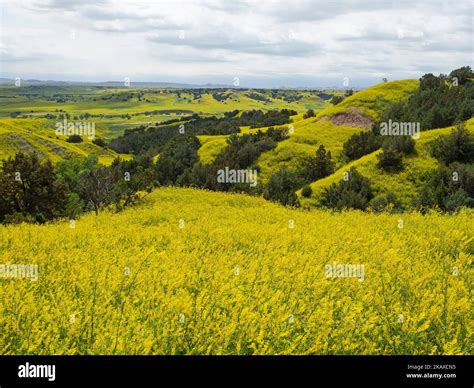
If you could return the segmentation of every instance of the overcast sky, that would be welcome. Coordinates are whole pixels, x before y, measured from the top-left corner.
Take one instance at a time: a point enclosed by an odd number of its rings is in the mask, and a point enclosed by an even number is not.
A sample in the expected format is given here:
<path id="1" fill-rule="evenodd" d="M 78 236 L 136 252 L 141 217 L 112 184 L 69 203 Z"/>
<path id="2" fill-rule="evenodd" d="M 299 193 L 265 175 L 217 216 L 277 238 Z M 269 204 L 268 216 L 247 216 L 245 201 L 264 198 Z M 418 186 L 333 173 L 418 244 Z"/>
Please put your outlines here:
<path id="1" fill-rule="evenodd" d="M 343 86 L 344 77 L 348 78 L 349 86 L 362 87 L 377 83 L 384 77 L 390 79 L 417 78 L 426 72 L 447 73 L 454 68 L 473 64 L 473 0 L 439 1 L 370 1 L 290 0 L 285 1 L 263 0 L 167 1 L 61 0 L 0 0 L 0 77 L 13 77 L 62 80 L 104 81 L 108 80 L 155 81 L 233 84 L 237 77 L 240 85 L 258 87 Z"/>

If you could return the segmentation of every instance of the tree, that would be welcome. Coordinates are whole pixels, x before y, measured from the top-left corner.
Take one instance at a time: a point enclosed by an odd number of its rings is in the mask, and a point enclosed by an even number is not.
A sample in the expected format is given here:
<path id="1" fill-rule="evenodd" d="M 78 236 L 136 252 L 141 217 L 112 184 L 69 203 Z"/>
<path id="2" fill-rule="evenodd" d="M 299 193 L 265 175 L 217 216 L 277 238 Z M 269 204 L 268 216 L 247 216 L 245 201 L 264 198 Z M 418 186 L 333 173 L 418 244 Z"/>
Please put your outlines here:
<path id="1" fill-rule="evenodd" d="M 264 198 L 270 200 L 277 201 L 284 205 L 293 206 L 299 206 L 299 202 L 295 193 L 295 190 L 299 187 L 301 182 L 297 175 L 289 170 L 285 167 L 282 167 L 279 171 L 273 174 L 270 179 L 264 190 Z"/>
<path id="2" fill-rule="evenodd" d="M 101 138 L 97 138 L 93 140 L 92 143 L 100 147 L 105 148 L 107 147 L 107 143 Z"/>
<path id="3" fill-rule="evenodd" d="M 104 166 L 100 165 L 98 166 L 94 166 L 81 172 L 79 182 L 79 189 L 81 197 L 86 200 L 87 204 L 91 205 L 97 216 L 100 209 L 110 204 L 114 200 L 113 193 L 116 183 L 120 178 L 120 177 L 116 169 L 109 169 Z"/>
<path id="4" fill-rule="evenodd" d="M 469 66 L 465 66 L 458 69 L 453 70 L 448 77 L 452 80 L 456 79 L 459 85 L 463 85 L 470 80 L 474 78 L 474 73 Z"/>
<path id="5" fill-rule="evenodd" d="M 301 195 L 306 198 L 307 198 L 311 197 L 312 193 L 312 189 L 310 185 L 305 185 L 302 189 Z"/>
<path id="6" fill-rule="evenodd" d="M 456 211 L 462 207 L 474 207 L 474 164 L 467 165 L 456 162 L 448 166 L 441 166 L 430 174 L 418 198 L 415 202 L 415 206 L 423 210 L 430 208 L 436 208 L 450 212 Z"/>
<path id="7" fill-rule="evenodd" d="M 402 162 L 403 158 L 402 153 L 393 148 L 383 149 L 383 152 L 377 155 L 378 161 L 379 159 L 377 166 L 382 169 L 386 171 L 391 172 L 401 171 L 403 168 L 403 164 Z"/>
<path id="8" fill-rule="evenodd" d="M 145 191 L 149 194 L 154 187 L 154 172 L 152 168 L 152 158 L 143 155 L 141 156 L 129 161 L 123 161 L 118 158 L 115 159 L 110 167 L 112 176 L 116 176 L 117 178 L 112 195 L 113 201 L 117 209 L 121 209 L 135 202 L 138 198 L 138 191 Z"/>
<path id="9" fill-rule="evenodd" d="M 441 80 L 437 77 L 430 73 L 422 76 L 420 80 L 420 90 L 424 90 L 433 89 L 440 87 L 442 84 Z"/>
<path id="10" fill-rule="evenodd" d="M 331 104 L 336 105 L 343 101 L 344 99 L 344 97 L 342 96 L 333 96 L 331 100 L 330 99 Z"/>
<path id="11" fill-rule="evenodd" d="M 352 96 L 354 93 L 353 89 L 349 89 L 345 91 L 344 96 L 347 97 Z"/>
<path id="12" fill-rule="evenodd" d="M 347 158 L 349 160 L 355 160 L 378 149 L 380 145 L 379 141 L 372 131 L 363 131 L 359 133 L 352 135 L 343 145 L 343 153 Z"/>
<path id="13" fill-rule="evenodd" d="M 474 160 L 474 137 L 471 133 L 467 131 L 464 124 L 461 124 L 454 128 L 449 135 L 441 136 L 432 142 L 431 147 L 431 155 L 447 165 L 453 162 L 470 163 Z"/>
<path id="14" fill-rule="evenodd" d="M 35 215 L 42 214 L 45 219 L 52 219 L 53 217 L 62 215 L 66 204 L 67 186 L 64 181 L 57 176 L 50 161 L 46 161 L 42 162 L 36 154 L 27 154 L 19 152 L 15 157 L 4 161 L 1 169 L 0 184 L 1 211 L 0 218 L 3 219 L 6 214 L 20 213 L 24 215 Z"/>
<path id="15" fill-rule="evenodd" d="M 74 135 L 70 135 L 66 140 L 67 142 L 72 143 L 81 143 L 83 140 L 81 136 L 77 134 L 72 134 Z"/>
<path id="16" fill-rule="evenodd" d="M 304 114 L 303 118 L 306 119 L 311 117 L 315 117 L 315 113 L 313 109 L 310 109 Z"/>
<path id="17" fill-rule="evenodd" d="M 164 185 L 174 184 L 183 173 L 194 165 L 199 159 L 197 151 L 200 146 L 199 140 L 193 136 L 183 136 L 174 138 L 166 144 L 155 166 L 156 177 L 159 184 Z"/>
<path id="18" fill-rule="evenodd" d="M 356 209 L 365 210 L 373 196 L 371 186 L 369 180 L 361 175 L 353 166 L 349 171 L 347 180 L 343 180 L 338 183 L 334 183 L 324 190 L 321 203 L 324 206 L 335 209 L 340 210 L 351 208 Z"/>
<path id="19" fill-rule="evenodd" d="M 329 151 L 326 152 L 324 145 L 320 145 L 313 158 L 308 158 L 304 159 L 302 163 L 301 173 L 302 178 L 307 182 L 312 182 L 325 177 L 331 174 L 334 170 L 334 164 L 331 159 L 331 152 Z"/>
<path id="20" fill-rule="evenodd" d="M 415 140 L 410 136 L 387 136 L 383 141 L 382 146 L 384 150 L 391 149 L 403 154 L 409 155 L 415 153 Z"/>

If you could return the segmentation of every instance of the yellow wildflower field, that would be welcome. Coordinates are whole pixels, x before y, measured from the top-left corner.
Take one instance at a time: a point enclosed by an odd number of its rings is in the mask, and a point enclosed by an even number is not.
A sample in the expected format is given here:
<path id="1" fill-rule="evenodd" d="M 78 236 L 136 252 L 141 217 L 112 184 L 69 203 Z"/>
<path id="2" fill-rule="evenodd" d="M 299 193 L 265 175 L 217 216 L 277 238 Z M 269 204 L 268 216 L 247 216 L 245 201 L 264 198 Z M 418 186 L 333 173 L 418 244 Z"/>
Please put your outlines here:
<path id="1" fill-rule="evenodd" d="M 253 197 L 191 189 L 163 188 L 154 192 L 133 208 L 120 213 L 109 211 L 86 215 L 74 222 L 64 221 L 41 225 L 28 224 L 0 226 L 0 316 L 0 353 L 5 354 L 472 354 L 473 335 L 472 290 L 473 212 L 466 210 L 457 215 L 385 214 L 292 210 Z M 19 264 L 38 265 L 37 279 L 12 275 L 11 268 Z"/>

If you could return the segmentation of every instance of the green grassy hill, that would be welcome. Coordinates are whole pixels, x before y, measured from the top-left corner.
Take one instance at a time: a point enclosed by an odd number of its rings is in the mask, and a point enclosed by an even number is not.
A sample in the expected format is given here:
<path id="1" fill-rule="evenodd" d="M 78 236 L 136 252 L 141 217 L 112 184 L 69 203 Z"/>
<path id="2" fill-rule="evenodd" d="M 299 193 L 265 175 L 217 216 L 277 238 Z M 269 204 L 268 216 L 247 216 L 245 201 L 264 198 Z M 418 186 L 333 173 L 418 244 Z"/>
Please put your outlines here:
<path id="1" fill-rule="evenodd" d="M 339 114 L 346 112 L 351 108 L 352 112 L 356 111 L 366 116 L 372 120 L 377 120 L 381 112 L 386 108 L 389 103 L 402 100 L 406 98 L 417 89 L 419 85 L 419 81 L 414 79 L 409 79 L 382 83 L 356 93 L 346 98 L 340 103 L 334 106 L 330 106 L 320 112 L 317 116 L 318 119 L 330 119 Z"/>
<path id="2" fill-rule="evenodd" d="M 86 113 L 99 115 L 89 119 L 96 123 L 96 137 L 110 140 L 122 134 L 125 129 L 142 125 L 157 125 L 161 122 L 195 113 L 203 115 L 219 114 L 233 110 L 268 109 L 295 109 L 298 113 L 289 125 L 289 138 L 278 143 L 276 148 L 261 154 L 256 163 L 260 168 L 259 182 L 265 184 L 271 176 L 283 166 L 295 171 L 305 157 L 313 156 L 321 144 L 330 151 L 336 164 L 336 172 L 330 176 L 311 184 L 313 195 L 309 198 L 303 198 L 298 191 L 303 207 L 318 206 L 324 188 L 341 179 L 343 173 L 354 167 L 371 181 L 375 194 L 393 191 L 405 206 L 410 203 L 428 173 L 438 166 L 438 162 L 429 156 L 428 143 L 441 134 L 449 134 L 450 128 L 438 129 L 422 132 L 421 137 L 416 143 L 416 155 L 405 157 L 403 171 L 396 173 L 388 173 L 376 167 L 378 151 L 343 166 L 339 160 L 343 145 L 352 135 L 368 128 L 377 120 L 389 103 L 405 99 L 419 87 L 419 80 L 403 80 L 379 84 L 356 93 L 334 106 L 321 98 L 314 91 L 236 90 L 208 90 L 204 92 L 150 89 L 105 88 L 101 89 L 67 88 L 61 94 L 53 94 L 54 89 L 26 88 L 21 92 L 14 88 L 2 88 L 0 115 L 0 160 L 12 156 L 19 151 L 35 151 L 55 162 L 71 156 L 85 156 L 96 153 L 102 163 L 109 164 L 118 154 L 111 150 L 99 147 L 86 138 L 82 143 L 74 144 L 68 143 L 65 138 L 56 136 L 54 131 L 56 119 L 45 119 L 44 114 L 68 113 L 72 116 Z M 201 144 L 198 154 L 204 164 L 212 163 L 217 154 L 226 147 L 227 135 L 209 136 L 197 136 Z M 241 134 L 266 131 L 268 127 L 258 128 L 241 127 Z M 302 114 L 309 108 L 316 110 L 316 116 L 304 119 Z M 6 117 L 13 112 L 20 112 L 17 118 Z M 473 129 L 474 123 L 472 119 L 468 123 L 469 128 Z M 56 100 L 58 95 L 62 98 L 61 103 Z M 122 154 L 125 159 L 131 156 Z"/>
<path id="3" fill-rule="evenodd" d="M 66 141 L 67 136 L 57 136 L 55 132 L 55 121 L 37 118 L 33 119 L 22 119 L 2 118 L 0 121 L 0 160 L 6 159 L 13 156 L 20 151 L 25 152 L 35 152 L 41 156 L 50 159 L 53 163 L 72 156 L 79 157 L 86 157 L 93 154 L 98 156 L 101 163 L 106 164 L 110 164 L 119 154 L 109 149 L 105 149 L 94 144 L 87 137 L 83 137 L 83 142 L 79 143 L 70 143 Z M 96 126 L 96 137 L 101 137 L 103 131 L 100 126 Z M 130 155 L 119 155 L 123 158 L 130 158 Z"/>
<path id="4" fill-rule="evenodd" d="M 328 107 L 320 111 L 316 117 L 294 122 L 294 132 L 290 134 L 290 138 L 279 143 L 275 149 L 262 154 L 257 162 L 261 168 L 261 178 L 263 182 L 267 181 L 272 173 L 278 170 L 282 165 L 292 169 L 296 169 L 302 159 L 313 155 L 321 143 L 332 153 L 333 159 L 337 159 L 342 151 L 343 143 L 355 133 L 359 133 L 366 123 L 376 119 L 385 107 L 391 102 L 401 100 L 408 97 L 418 86 L 419 82 L 415 80 L 403 80 L 380 84 L 358 92 L 347 98 L 337 105 Z M 342 114 L 346 116 L 342 119 L 333 124 L 332 118 Z"/>
<path id="5" fill-rule="evenodd" d="M 313 156 L 321 143 L 332 153 L 333 157 L 337 158 L 341 152 L 343 143 L 353 134 L 359 132 L 361 128 L 346 126 L 338 126 L 326 121 L 318 121 L 314 118 L 304 119 L 293 124 L 293 130 L 288 139 L 278 143 L 276 148 L 261 155 L 257 162 L 261 169 L 259 178 L 262 182 L 266 182 L 274 172 L 285 166 L 291 169 L 296 169 L 303 158 Z"/>
<path id="6" fill-rule="evenodd" d="M 92 153 L 97 154 L 103 163 L 109 163 L 117 154 L 110 150 L 105 150 L 93 144 L 85 138 L 83 143 L 71 144 L 56 136 L 54 131 L 59 115 L 70 114 L 70 121 L 85 121 L 94 122 L 96 127 L 96 136 L 108 141 L 122 135 L 126 129 L 142 126 L 157 125 L 162 122 L 198 112 L 201 116 L 218 115 L 234 110 L 250 110 L 255 109 L 266 110 L 287 108 L 302 113 L 310 109 L 319 110 L 327 106 L 328 102 L 319 97 L 315 91 L 270 91 L 238 89 L 226 90 L 215 90 L 210 89 L 203 91 L 148 88 L 143 89 L 125 88 L 108 88 L 73 86 L 29 86 L 23 87 L 1 86 L 0 91 L 0 160 L 12 156 L 20 150 L 35 151 L 55 162 L 69 156 L 85 156 Z M 199 153 L 205 163 L 211 162 L 225 144 L 225 136 L 199 136 L 203 146 Z M 241 133 L 250 133 L 255 130 L 243 127 Z M 45 118 L 46 114 L 56 116 L 53 120 Z M 91 115 L 84 120 L 83 115 Z"/>
<path id="7" fill-rule="evenodd" d="M 358 172 L 369 179 L 376 195 L 390 191 L 394 193 L 403 205 L 409 205 L 416 195 L 425 180 L 431 171 L 435 170 L 440 164 L 437 160 L 430 156 L 429 148 L 429 144 L 439 136 L 449 134 L 453 127 L 435 129 L 421 132 L 415 146 L 416 154 L 404 157 L 403 166 L 403 171 L 396 173 L 389 173 L 377 167 L 378 160 L 376 155 L 383 151 L 379 150 L 372 153 L 341 167 L 331 175 L 315 182 L 310 185 L 314 194 L 309 198 L 305 198 L 301 196 L 301 190 L 297 193 L 303 206 L 307 207 L 319 205 L 323 190 L 333 183 L 336 183 L 343 179 L 343 174 L 348 171 L 351 167 L 355 167 Z M 474 134 L 474 118 L 467 121 L 466 127 Z"/>

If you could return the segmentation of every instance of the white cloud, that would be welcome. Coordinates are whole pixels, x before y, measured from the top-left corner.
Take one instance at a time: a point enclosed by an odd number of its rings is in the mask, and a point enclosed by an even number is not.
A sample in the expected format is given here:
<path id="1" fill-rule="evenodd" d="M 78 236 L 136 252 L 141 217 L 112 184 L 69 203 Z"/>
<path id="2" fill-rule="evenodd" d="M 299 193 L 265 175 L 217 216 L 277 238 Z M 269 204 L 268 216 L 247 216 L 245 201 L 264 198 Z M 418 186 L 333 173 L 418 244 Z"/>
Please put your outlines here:
<path id="1" fill-rule="evenodd" d="M 194 83 L 203 82 L 232 82 L 233 77 L 240 77 L 242 85 L 251 83 L 266 86 L 300 86 L 321 83 L 336 85 L 346 76 L 356 84 L 376 83 L 382 75 L 392 79 L 419 76 L 426 72 L 449 72 L 452 68 L 473 63 L 472 1 L 460 0 L 453 3 L 438 1 L 356 1 L 265 0 L 229 1 L 140 1 L 96 0 L 79 1 L 57 0 L 32 0 L 21 3 L 14 0 L 1 0 L 0 76 L 16 76 L 42 78 L 106 80 L 127 77 L 137 80 L 170 80 Z"/>

